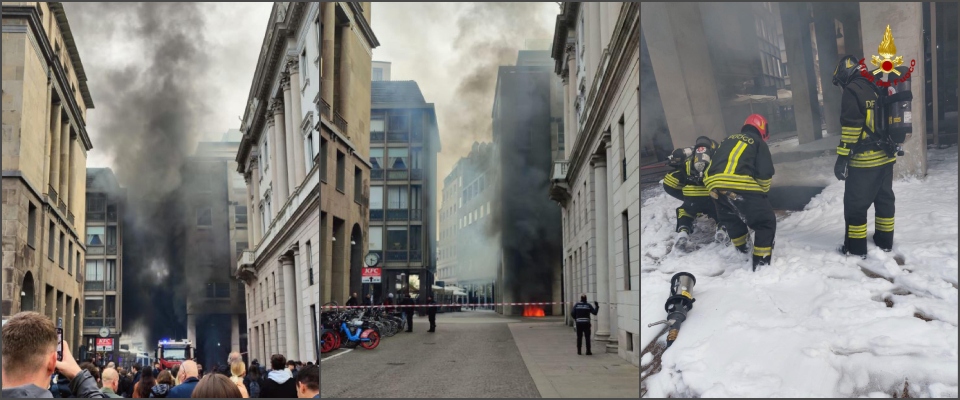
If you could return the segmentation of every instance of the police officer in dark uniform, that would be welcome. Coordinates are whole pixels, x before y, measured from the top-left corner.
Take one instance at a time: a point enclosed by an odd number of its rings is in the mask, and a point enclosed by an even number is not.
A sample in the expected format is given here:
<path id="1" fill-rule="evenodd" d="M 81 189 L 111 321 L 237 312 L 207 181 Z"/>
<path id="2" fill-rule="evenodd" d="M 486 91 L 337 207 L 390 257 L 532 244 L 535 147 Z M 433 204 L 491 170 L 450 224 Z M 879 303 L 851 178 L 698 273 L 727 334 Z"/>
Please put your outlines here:
<path id="1" fill-rule="evenodd" d="M 410 307 L 415 305 L 414 301 L 409 293 L 405 293 L 404 299 L 401 301 L 401 305 L 403 305 L 402 310 L 405 314 L 407 322 L 407 327 L 406 332 L 412 332 L 413 321 L 414 307 Z"/>
<path id="2" fill-rule="evenodd" d="M 771 134 L 766 118 L 758 114 L 751 114 L 745 121 L 740 133 L 731 135 L 722 141 L 715 153 L 704 179 L 711 196 L 716 200 L 718 219 L 718 223 L 723 225 L 730 237 L 732 242 L 741 253 L 747 254 L 748 228 L 753 229 L 755 233 L 752 263 L 754 272 L 758 266 L 770 265 L 776 228 L 776 218 L 766 194 L 770 187 L 774 170 L 771 154 L 766 142 Z"/>
<path id="3" fill-rule="evenodd" d="M 425 304 L 427 308 L 427 313 L 428 319 L 430 326 L 429 332 L 435 332 L 436 323 L 437 303 L 434 301 L 432 296 L 428 296 Z"/>
<path id="4" fill-rule="evenodd" d="M 896 149 L 903 140 L 890 139 L 881 128 L 883 122 L 877 120 L 883 117 L 877 114 L 883 98 L 879 96 L 877 87 L 861 75 L 859 62 L 855 57 L 848 55 L 840 60 L 835 70 L 832 83 L 843 90 L 841 105 L 841 142 L 837 149 L 838 157 L 835 166 L 835 175 L 840 180 L 845 180 L 844 204 L 845 238 L 843 245 L 838 249 L 842 254 L 851 254 L 866 258 L 867 212 L 872 204 L 875 208 L 875 232 L 873 236 L 874 243 L 883 250 L 888 252 L 892 250 L 895 206 L 895 197 L 892 189 L 893 167 L 896 160 Z"/>
<path id="5" fill-rule="evenodd" d="M 585 335 L 586 338 L 587 355 L 592 355 L 591 348 L 591 329 L 590 314 L 598 315 L 599 304 L 595 301 L 592 307 L 587 301 L 587 296 L 582 294 L 579 302 L 573 308 L 572 314 L 575 321 L 577 334 L 577 349 L 578 355 L 581 355 L 582 342 Z"/>

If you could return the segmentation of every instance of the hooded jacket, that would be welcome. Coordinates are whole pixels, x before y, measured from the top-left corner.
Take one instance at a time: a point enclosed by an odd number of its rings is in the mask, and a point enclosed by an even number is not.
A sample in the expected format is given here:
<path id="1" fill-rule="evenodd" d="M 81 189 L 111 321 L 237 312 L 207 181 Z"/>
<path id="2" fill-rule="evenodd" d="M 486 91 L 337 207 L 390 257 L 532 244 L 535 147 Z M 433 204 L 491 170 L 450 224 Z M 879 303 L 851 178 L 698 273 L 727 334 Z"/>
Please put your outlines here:
<path id="1" fill-rule="evenodd" d="M 296 398 L 297 394 L 296 383 L 290 371 L 285 368 L 278 370 L 271 370 L 268 374 L 261 387 L 260 398 Z"/>

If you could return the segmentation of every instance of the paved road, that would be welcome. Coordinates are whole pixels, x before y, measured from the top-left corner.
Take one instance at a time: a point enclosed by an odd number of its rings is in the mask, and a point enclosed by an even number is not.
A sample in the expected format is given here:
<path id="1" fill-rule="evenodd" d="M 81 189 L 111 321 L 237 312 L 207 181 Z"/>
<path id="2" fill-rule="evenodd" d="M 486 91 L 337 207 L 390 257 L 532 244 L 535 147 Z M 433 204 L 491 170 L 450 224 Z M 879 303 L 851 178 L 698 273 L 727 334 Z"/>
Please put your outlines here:
<path id="1" fill-rule="evenodd" d="M 437 333 L 428 333 L 427 317 L 415 317 L 413 333 L 401 332 L 391 338 L 385 338 L 377 349 L 367 350 L 361 348 L 345 353 L 325 355 L 321 361 L 321 397 L 326 398 L 416 398 L 420 397 L 441 398 L 539 398 L 540 394 L 521 356 L 507 323 L 520 320 L 504 318 L 488 311 L 439 314 Z"/>

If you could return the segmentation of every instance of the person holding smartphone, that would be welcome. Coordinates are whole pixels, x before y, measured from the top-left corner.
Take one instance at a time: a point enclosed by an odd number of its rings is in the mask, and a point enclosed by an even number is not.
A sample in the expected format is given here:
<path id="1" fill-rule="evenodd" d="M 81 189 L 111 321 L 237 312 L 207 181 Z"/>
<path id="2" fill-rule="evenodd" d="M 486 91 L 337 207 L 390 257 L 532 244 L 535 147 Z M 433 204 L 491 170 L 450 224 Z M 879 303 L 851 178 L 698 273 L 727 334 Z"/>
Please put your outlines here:
<path id="1" fill-rule="evenodd" d="M 52 320 L 36 312 L 20 312 L 9 319 L 2 329 L 3 356 L 2 398 L 53 398 L 49 389 L 52 383 L 52 376 L 57 372 L 70 380 L 69 388 L 75 398 L 105 398 L 104 394 L 99 391 L 95 379 L 89 372 L 80 368 L 70 351 L 69 342 L 58 340 L 57 329 Z M 58 358 L 58 346 L 61 350 Z"/>

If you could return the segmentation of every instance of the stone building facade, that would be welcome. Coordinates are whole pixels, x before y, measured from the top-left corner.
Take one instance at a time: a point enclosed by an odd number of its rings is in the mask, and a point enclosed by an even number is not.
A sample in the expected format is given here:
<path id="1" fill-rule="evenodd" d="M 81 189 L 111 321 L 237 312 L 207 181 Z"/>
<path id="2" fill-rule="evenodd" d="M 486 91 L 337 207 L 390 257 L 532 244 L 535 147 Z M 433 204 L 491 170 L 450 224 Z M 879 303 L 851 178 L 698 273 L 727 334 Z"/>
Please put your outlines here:
<path id="1" fill-rule="evenodd" d="M 595 339 L 606 345 L 608 350 L 639 366 L 639 217 L 640 199 L 639 176 L 639 3 L 564 3 L 557 21 L 552 53 L 555 61 L 555 72 L 562 78 L 566 93 L 564 118 L 567 147 L 563 158 L 555 160 L 550 197 L 563 206 L 564 267 L 566 303 L 578 302 L 581 292 L 600 303 L 599 315 L 594 318 Z M 572 325 L 572 319 L 567 314 L 567 323 Z"/>
<path id="2" fill-rule="evenodd" d="M 370 161 L 371 65 L 372 49 L 380 45 L 370 26 L 371 2 L 325 2 L 320 5 L 321 37 L 319 115 L 320 125 L 319 180 L 320 200 L 319 221 L 320 297 L 323 303 L 334 301 L 344 304 L 349 297 L 351 271 L 360 269 L 368 246 Z"/>
<path id="3" fill-rule="evenodd" d="M 276 2 L 273 7 L 242 123 L 243 136 L 236 157 L 239 171 L 247 181 L 247 204 L 253 228 L 248 230 L 250 249 L 241 253 L 236 275 L 246 283 L 247 331 L 251 359 L 268 360 L 272 354 L 284 354 L 288 359 L 303 360 L 319 359 L 319 274 L 321 236 L 319 232 L 320 202 L 319 131 L 320 79 L 320 61 L 321 2 Z"/>
<path id="4" fill-rule="evenodd" d="M 86 247 L 83 235 L 85 223 L 86 157 L 92 145 L 86 129 L 86 114 L 94 105 L 87 86 L 85 72 L 62 4 L 53 2 L 3 2 L 2 7 L 2 131 L 2 197 L 3 205 L 2 228 L 2 314 L 4 318 L 25 310 L 37 311 L 54 319 L 62 317 L 66 340 L 76 349 L 81 334 L 83 271 Z"/>

